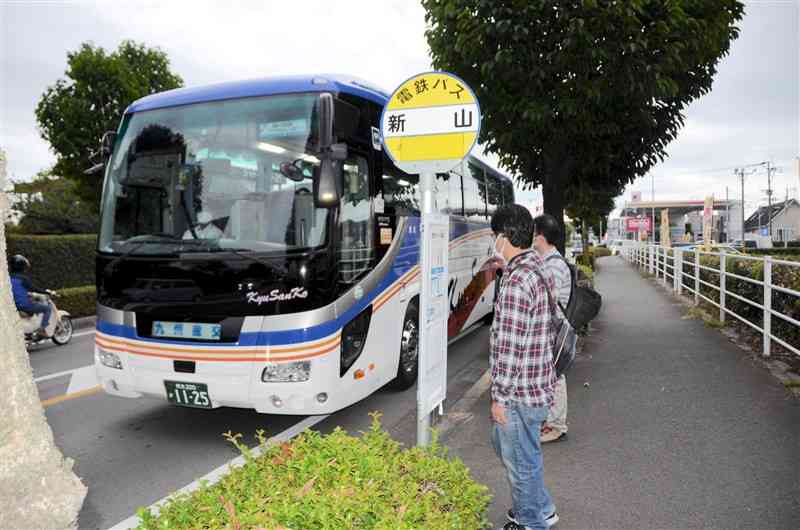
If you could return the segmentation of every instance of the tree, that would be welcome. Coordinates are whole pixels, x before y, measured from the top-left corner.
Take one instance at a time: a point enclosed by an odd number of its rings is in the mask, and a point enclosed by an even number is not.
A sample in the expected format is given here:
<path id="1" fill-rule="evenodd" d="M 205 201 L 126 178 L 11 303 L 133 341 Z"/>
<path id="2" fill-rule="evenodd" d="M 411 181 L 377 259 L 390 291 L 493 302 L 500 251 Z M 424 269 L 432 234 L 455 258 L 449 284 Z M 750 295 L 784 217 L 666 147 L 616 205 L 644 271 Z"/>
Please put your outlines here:
<path id="1" fill-rule="evenodd" d="M 634 0 L 622 2 L 531 0 L 422 0 L 429 28 L 426 33 L 435 68 L 452 71 L 466 80 L 477 94 L 484 115 L 480 140 L 488 151 L 498 154 L 501 164 L 518 175 L 524 187 L 542 186 L 545 211 L 562 220 L 566 190 L 591 178 L 595 189 L 613 189 L 643 175 L 657 162 L 664 159 L 666 145 L 675 138 L 684 120 L 683 112 L 687 104 L 710 90 L 718 61 L 728 52 L 731 41 L 739 35 L 735 23 L 742 17 L 743 5 L 737 0 Z"/>
<path id="2" fill-rule="evenodd" d="M 126 107 L 135 100 L 153 93 L 180 87 L 184 84 L 182 78 L 171 72 L 169 60 L 165 52 L 129 41 L 123 41 L 115 51 L 108 53 L 101 47 L 96 47 L 89 43 L 82 44 L 78 51 L 67 53 L 66 78 L 59 79 L 44 92 L 36 108 L 36 115 L 42 137 L 49 142 L 57 157 L 53 172 L 77 183 L 79 196 L 97 212 L 103 180 L 96 175 L 85 175 L 84 171 L 93 165 L 90 159 L 91 153 L 97 149 L 99 140 L 106 131 L 116 130 Z"/>
<path id="3" fill-rule="evenodd" d="M 0 364 L 4 367 L 0 372 L 0 385 L 4 389 L 0 396 L 0 407 L 3 411 L 3 420 L 0 424 L 0 528 L 77 528 L 77 518 L 87 489 L 72 471 L 72 462 L 65 459 L 54 443 L 52 431 L 47 423 L 32 375 L 30 360 L 24 345 L 19 318 L 12 298 L 7 266 L 7 251 L 5 241 L 4 226 L 0 224 L 0 308 Z M 0 150 L 0 216 L 4 216 L 8 207 L 5 192 L 5 169 L 2 150 Z"/>
<path id="4" fill-rule="evenodd" d="M 599 233 L 601 224 L 607 226 L 608 216 L 615 207 L 615 199 L 623 190 L 619 188 L 595 189 L 589 183 L 585 182 L 569 187 L 565 196 L 566 201 L 569 205 L 566 209 L 567 215 L 574 220 L 577 225 L 581 227 L 581 237 L 584 249 L 587 248 L 588 231 L 590 227 Z"/>
<path id="5" fill-rule="evenodd" d="M 30 234 L 55 234 L 96 233 L 98 228 L 98 216 L 94 206 L 81 199 L 78 194 L 78 185 L 75 181 L 53 176 L 52 170 L 46 170 L 39 173 L 32 182 L 14 182 L 13 192 L 18 198 L 12 208 L 21 215 L 18 232 Z"/>

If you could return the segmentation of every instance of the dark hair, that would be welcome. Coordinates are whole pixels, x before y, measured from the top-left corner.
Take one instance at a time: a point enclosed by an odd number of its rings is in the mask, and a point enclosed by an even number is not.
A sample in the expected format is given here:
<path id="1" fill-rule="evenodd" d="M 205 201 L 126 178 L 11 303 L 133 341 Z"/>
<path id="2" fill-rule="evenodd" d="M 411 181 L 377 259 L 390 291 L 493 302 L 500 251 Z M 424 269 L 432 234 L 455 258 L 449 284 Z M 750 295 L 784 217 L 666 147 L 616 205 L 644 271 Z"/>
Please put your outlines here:
<path id="1" fill-rule="evenodd" d="M 491 228 L 495 235 L 503 234 L 515 248 L 527 249 L 532 246 L 533 238 L 533 219 L 528 209 L 518 204 L 510 204 L 498 208 L 491 218 Z"/>
<path id="2" fill-rule="evenodd" d="M 534 224 L 534 235 L 542 235 L 550 245 L 557 245 L 557 244 L 561 237 L 562 233 L 561 227 L 557 220 L 551 214 L 543 214 L 536 217 L 533 222 Z"/>

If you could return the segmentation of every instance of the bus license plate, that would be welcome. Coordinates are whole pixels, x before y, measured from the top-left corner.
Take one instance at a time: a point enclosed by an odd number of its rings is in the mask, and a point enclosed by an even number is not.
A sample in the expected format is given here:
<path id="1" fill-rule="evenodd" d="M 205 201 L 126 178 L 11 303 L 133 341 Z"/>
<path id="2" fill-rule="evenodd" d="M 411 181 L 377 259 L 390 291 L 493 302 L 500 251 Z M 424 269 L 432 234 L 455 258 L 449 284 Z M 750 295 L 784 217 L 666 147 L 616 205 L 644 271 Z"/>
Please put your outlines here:
<path id="1" fill-rule="evenodd" d="M 165 381 L 167 400 L 171 403 L 181 406 L 199 408 L 211 408 L 211 403 L 206 384 L 169 381 Z"/>

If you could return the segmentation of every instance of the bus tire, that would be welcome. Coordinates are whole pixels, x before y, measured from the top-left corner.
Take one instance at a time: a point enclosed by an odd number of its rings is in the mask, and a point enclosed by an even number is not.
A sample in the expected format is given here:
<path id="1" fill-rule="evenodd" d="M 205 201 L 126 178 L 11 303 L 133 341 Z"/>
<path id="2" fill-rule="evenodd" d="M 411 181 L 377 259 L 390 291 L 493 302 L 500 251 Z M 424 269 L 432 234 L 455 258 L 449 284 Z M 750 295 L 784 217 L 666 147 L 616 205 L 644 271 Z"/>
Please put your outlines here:
<path id="1" fill-rule="evenodd" d="M 398 367 L 396 377 L 391 383 L 391 387 L 397 390 L 405 390 L 413 386 L 417 379 L 418 373 L 419 347 L 419 303 L 417 298 L 413 298 L 409 303 L 406 310 L 401 331 L 400 351 Z"/>

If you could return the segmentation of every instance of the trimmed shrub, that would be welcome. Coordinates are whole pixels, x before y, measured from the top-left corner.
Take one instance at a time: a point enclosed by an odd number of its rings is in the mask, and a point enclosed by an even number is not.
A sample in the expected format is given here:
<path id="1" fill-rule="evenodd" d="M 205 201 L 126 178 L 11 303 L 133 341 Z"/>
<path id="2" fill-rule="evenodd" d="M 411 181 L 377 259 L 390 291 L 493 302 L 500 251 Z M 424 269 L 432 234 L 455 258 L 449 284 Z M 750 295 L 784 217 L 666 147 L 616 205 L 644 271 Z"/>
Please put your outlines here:
<path id="1" fill-rule="evenodd" d="M 593 286 L 594 276 L 594 271 L 590 267 L 583 265 L 578 264 L 577 267 L 578 274 L 576 280 L 578 284 Z"/>
<path id="2" fill-rule="evenodd" d="M 238 528 L 338 530 L 348 528 L 392 530 L 397 529 L 481 529 L 487 526 L 486 512 L 490 497 L 486 487 L 475 483 L 461 460 L 448 458 L 445 450 L 435 439 L 430 447 L 404 449 L 380 427 L 379 415 L 375 413 L 371 429 L 357 439 L 338 428 L 327 436 L 308 430 L 290 443 L 267 446 L 263 430 L 256 435 L 264 451 L 258 458 L 239 440 L 241 435 L 224 434 L 243 454 L 246 464 L 232 470 L 217 483 L 180 496 L 161 508 L 157 517 L 140 508 L 141 529 Z"/>
<path id="3" fill-rule="evenodd" d="M 58 308 L 69 312 L 72 318 L 91 316 L 96 313 L 96 288 L 94 284 L 89 286 L 75 287 L 62 289 L 57 291 L 58 295 L 55 301 Z"/>
<path id="4" fill-rule="evenodd" d="M 791 241 L 787 241 L 786 243 L 786 247 L 792 247 L 796 248 L 800 247 L 800 240 L 795 240 Z"/>
<path id="5" fill-rule="evenodd" d="M 8 257 L 19 253 L 31 260 L 32 268 L 31 272 L 33 283 L 39 287 L 56 290 L 66 288 L 83 286 L 95 283 L 95 266 L 96 234 L 37 236 L 9 234 L 7 240 L 7 249 Z"/>
<path id="6" fill-rule="evenodd" d="M 772 244 L 773 248 L 784 248 L 786 247 L 786 243 L 782 241 L 773 241 Z"/>
<path id="7" fill-rule="evenodd" d="M 594 271 L 595 267 L 595 262 L 594 255 L 591 251 L 586 251 L 580 254 L 575 257 L 576 265 L 582 265 L 587 267 Z"/>
<path id="8" fill-rule="evenodd" d="M 763 304 L 764 296 L 763 287 L 746 280 L 726 275 L 726 291 L 737 295 L 758 304 Z M 762 282 L 764 277 L 763 263 L 744 259 L 736 259 L 729 255 L 726 260 L 726 272 Z M 800 267 L 777 264 L 772 265 L 772 284 L 778 286 L 800 292 Z M 800 297 L 772 289 L 772 309 L 796 320 L 800 320 Z M 763 309 L 729 295 L 726 299 L 726 307 L 741 317 L 759 327 L 763 325 Z M 800 348 L 800 328 L 774 315 L 771 320 L 772 334 L 796 348 Z M 700 280 L 715 286 L 720 286 L 720 273 L 700 268 Z M 720 300 L 720 290 L 701 283 L 699 293 L 718 304 Z M 683 274 L 694 275 L 694 254 L 684 254 Z M 700 265 L 719 270 L 719 256 L 701 256 Z M 694 279 L 684 276 L 684 283 L 694 289 Z M 701 299 L 701 303 L 710 310 L 719 311 L 715 306 Z M 800 261 L 800 256 L 782 258 L 787 261 Z M 736 318 L 728 315 L 728 322 L 737 322 Z"/>
<path id="9" fill-rule="evenodd" d="M 766 255 L 777 256 L 800 256 L 800 249 L 794 248 L 773 248 L 769 249 L 747 249 L 745 253 L 749 255 L 760 256 Z"/>
<path id="10" fill-rule="evenodd" d="M 593 252 L 595 258 L 606 257 L 611 255 L 611 250 L 605 247 L 594 247 Z"/>

